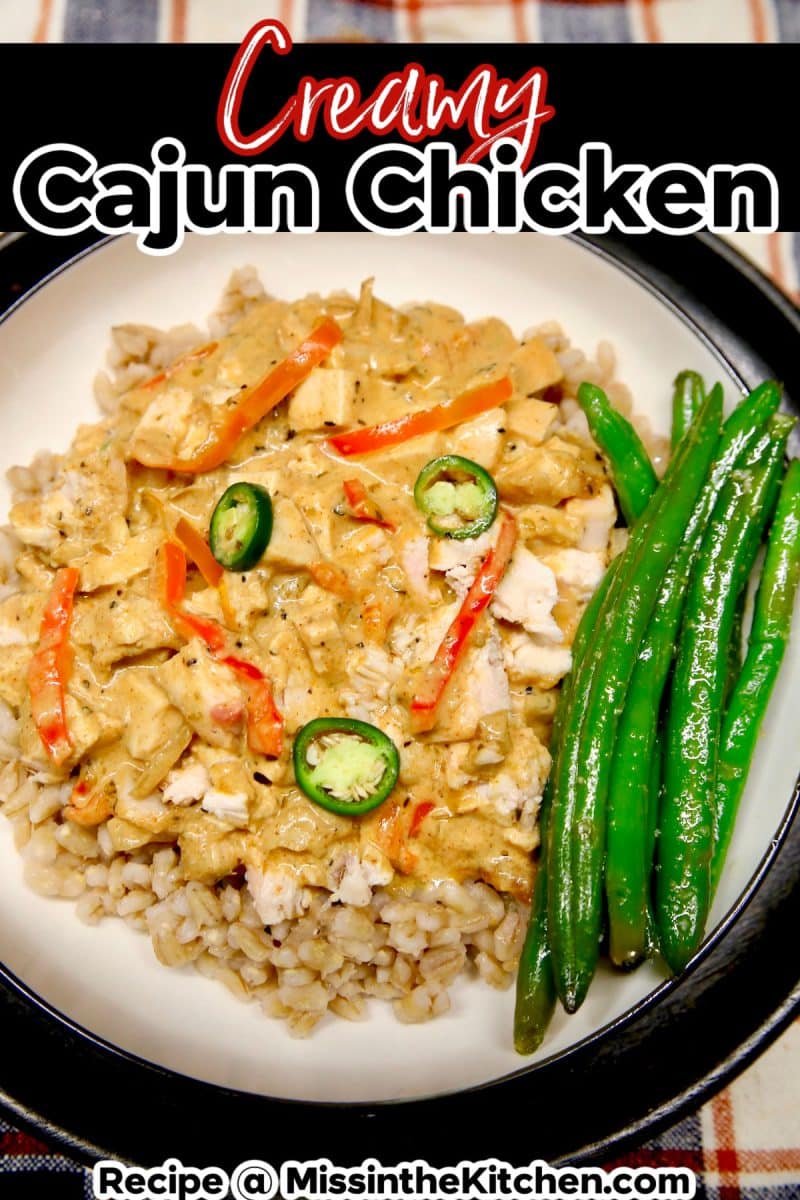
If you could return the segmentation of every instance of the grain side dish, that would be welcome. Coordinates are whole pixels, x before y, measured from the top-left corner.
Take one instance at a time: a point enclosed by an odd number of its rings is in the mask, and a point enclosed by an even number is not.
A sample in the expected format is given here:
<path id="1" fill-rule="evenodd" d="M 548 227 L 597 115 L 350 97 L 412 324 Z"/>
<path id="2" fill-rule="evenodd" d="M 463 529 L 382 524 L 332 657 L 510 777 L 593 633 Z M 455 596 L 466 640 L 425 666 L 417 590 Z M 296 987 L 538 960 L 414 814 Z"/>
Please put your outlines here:
<path id="1" fill-rule="evenodd" d="M 395 309 L 377 298 L 368 280 L 356 298 L 344 293 L 285 302 L 266 295 L 252 269 L 235 274 L 208 329 L 115 328 L 109 368 L 96 382 L 104 419 L 79 429 L 69 449 L 10 472 L 15 495 L 2 545 L 0 620 L 0 785 L 28 885 L 44 895 L 73 899 L 86 923 L 114 915 L 149 936 L 161 964 L 195 967 L 305 1036 L 326 1013 L 359 1020 L 370 997 L 392 1001 L 400 1021 L 422 1021 L 448 1010 L 448 986 L 464 971 L 502 988 L 514 979 L 530 903 L 552 718 L 579 619 L 625 538 L 604 464 L 574 396 L 581 380 L 601 385 L 622 412 L 632 408 L 605 343 L 591 362 L 550 322 L 518 338 L 496 317 L 467 323 L 455 310 L 426 302 Z M 638 422 L 657 466 L 666 449 Z"/>

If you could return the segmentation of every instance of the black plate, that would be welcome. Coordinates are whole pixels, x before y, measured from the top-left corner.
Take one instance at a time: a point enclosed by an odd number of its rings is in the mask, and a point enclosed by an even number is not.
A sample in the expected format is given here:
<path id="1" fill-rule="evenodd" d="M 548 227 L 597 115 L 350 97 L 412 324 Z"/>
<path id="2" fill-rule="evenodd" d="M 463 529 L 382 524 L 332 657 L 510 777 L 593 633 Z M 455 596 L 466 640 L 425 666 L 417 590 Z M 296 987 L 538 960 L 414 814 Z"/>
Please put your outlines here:
<path id="1" fill-rule="evenodd" d="M 228 1167 L 253 1156 L 276 1162 L 326 1156 L 343 1166 L 373 1155 L 388 1163 L 420 1157 L 439 1165 L 491 1157 L 522 1164 L 538 1156 L 552 1162 L 606 1159 L 630 1142 L 676 1121 L 749 1063 L 785 1027 L 800 1004 L 799 967 L 793 948 L 800 923 L 800 795 L 796 789 L 775 842 L 734 911 L 680 979 L 665 984 L 636 1008 L 575 1047 L 500 1082 L 429 1100 L 373 1105 L 314 1105 L 259 1097 L 206 1084 L 156 1067 L 100 1041 L 57 1013 L 0 967 L 0 1021 L 5 1033 L 0 1065 L 0 1097 L 11 1119 L 61 1144 L 67 1153 L 89 1162 L 102 1155 L 153 1164 L 173 1155 L 196 1164 L 212 1162 Z M 751 265 L 714 238 L 653 237 L 581 239 L 683 311 L 720 349 L 742 381 L 751 386 L 767 374 L 785 381 L 789 403 L 797 410 L 800 312 Z M 0 258 L 0 313 L 89 243 L 28 236 L 7 244 Z"/>

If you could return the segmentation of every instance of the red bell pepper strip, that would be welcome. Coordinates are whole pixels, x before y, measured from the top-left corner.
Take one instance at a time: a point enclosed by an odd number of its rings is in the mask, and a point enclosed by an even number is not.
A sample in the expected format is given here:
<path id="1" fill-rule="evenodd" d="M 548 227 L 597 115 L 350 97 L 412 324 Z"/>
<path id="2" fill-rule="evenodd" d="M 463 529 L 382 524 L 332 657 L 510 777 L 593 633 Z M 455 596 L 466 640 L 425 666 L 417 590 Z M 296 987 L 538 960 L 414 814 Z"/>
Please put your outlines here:
<path id="1" fill-rule="evenodd" d="M 263 674 L 258 667 L 248 661 L 232 655 L 226 655 L 219 660 L 223 663 L 228 666 L 236 673 L 242 677 L 252 681 L 256 681 L 264 678 Z"/>
<path id="2" fill-rule="evenodd" d="M 79 779 L 72 791 L 70 803 L 62 809 L 62 815 L 72 822 L 85 827 L 94 827 L 103 823 L 114 812 L 104 790 L 92 787 L 86 779 Z"/>
<path id="3" fill-rule="evenodd" d="M 180 357 L 167 368 L 139 385 L 139 390 L 150 390 L 165 381 L 191 362 L 198 361 L 211 355 L 218 347 L 218 342 L 211 342 Z"/>
<path id="4" fill-rule="evenodd" d="M 395 532 L 395 526 L 390 522 L 385 520 L 369 496 L 366 487 L 360 479 L 344 480 L 343 488 L 348 508 L 347 515 L 356 520 L 377 525 L 390 531 Z"/>
<path id="5" fill-rule="evenodd" d="M 28 678 L 32 715 L 40 738 L 49 758 L 55 765 L 60 766 L 69 758 L 73 748 L 67 725 L 65 701 L 66 684 L 71 668 L 72 654 L 68 638 L 73 609 L 74 596 L 80 575 L 76 568 L 63 567 L 56 572 L 51 592 L 44 610 L 40 630 L 40 641 L 29 666 Z"/>
<path id="6" fill-rule="evenodd" d="M 436 710 L 445 690 L 466 648 L 469 637 L 482 613 L 488 606 L 510 560 L 517 539 L 517 525 L 511 513 L 504 510 L 499 535 L 495 545 L 485 558 L 457 614 L 438 649 L 435 657 L 424 673 L 418 690 L 411 703 L 411 723 L 413 732 L 421 732 L 432 728 L 436 720 Z"/>
<path id="7" fill-rule="evenodd" d="M 197 474 L 207 472 L 220 466 L 228 459 L 242 436 L 251 429 L 292 391 L 307 378 L 311 371 L 325 359 L 342 338 L 342 330 L 333 318 L 325 317 L 321 322 L 297 348 L 267 373 L 261 381 L 244 391 L 234 407 L 227 411 L 223 419 L 212 428 L 203 447 L 189 459 L 174 458 L 161 463 L 149 461 L 144 465 L 188 474 Z"/>
<path id="8" fill-rule="evenodd" d="M 414 808 L 408 834 L 409 838 L 416 837 L 425 818 L 435 807 L 434 802 L 426 801 L 417 804 Z"/>
<path id="9" fill-rule="evenodd" d="M 412 874 L 418 862 L 418 857 L 406 845 L 407 836 L 403 811 L 396 803 L 390 802 L 381 807 L 381 814 L 374 832 L 376 842 L 392 864 L 404 874 Z"/>
<path id="10" fill-rule="evenodd" d="M 309 564 L 308 571 L 312 578 L 318 586 L 344 599 L 349 599 L 352 593 L 346 573 L 333 563 L 323 560 Z"/>
<path id="11" fill-rule="evenodd" d="M 168 540 L 158 548 L 156 556 L 156 575 L 159 597 L 163 606 L 170 612 L 181 604 L 185 597 L 186 573 L 186 560 L 183 548 Z"/>
<path id="12" fill-rule="evenodd" d="M 226 645 L 225 631 L 212 619 L 202 617 L 185 611 L 181 606 L 185 595 L 186 573 L 186 557 L 182 548 L 173 542 L 167 541 L 160 546 L 157 555 L 157 576 L 161 603 L 181 634 L 188 640 L 196 636 L 201 638 L 212 653 L 219 653 Z"/>
<path id="13" fill-rule="evenodd" d="M 188 639 L 198 635 L 217 659 L 232 670 L 244 683 L 246 693 L 248 744 L 252 751 L 272 757 L 279 757 L 283 747 L 283 725 L 281 715 L 275 704 L 270 681 L 258 667 L 248 661 L 226 653 L 228 639 L 225 631 L 216 621 L 188 613 L 181 607 L 185 594 L 186 572 L 186 559 L 182 548 L 169 540 L 159 548 L 157 567 L 161 602 L 181 634 Z"/>
<path id="14" fill-rule="evenodd" d="M 392 446 L 422 435 L 447 429 L 504 403 L 512 394 L 512 382 L 507 376 L 463 393 L 441 404 L 426 410 L 401 416 L 374 426 L 366 427 L 335 435 L 327 439 L 327 444 L 344 457 L 365 454 Z"/>
<path id="15" fill-rule="evenodd" d="M 206 583 L 211 587 L 217 587 L 224 573 L 223 568 L 214 557 L 207 542 L 188 520 L 182 517 L 176 523 L 175 534 L 187 553 L 199 570 Z"/>
<path id="16" fill-rule="evenodd" d="M 276 758 L 280 757 L 283 747 L 283 724 L 281 715 L 275 704 L 271 684 L 268 678 L 255 666 L 242 660 L 227 657 L 220 660 L 230 667 L 244 680 L 246 692 L 248 735 L 248 745 L 253 752 Z"/>

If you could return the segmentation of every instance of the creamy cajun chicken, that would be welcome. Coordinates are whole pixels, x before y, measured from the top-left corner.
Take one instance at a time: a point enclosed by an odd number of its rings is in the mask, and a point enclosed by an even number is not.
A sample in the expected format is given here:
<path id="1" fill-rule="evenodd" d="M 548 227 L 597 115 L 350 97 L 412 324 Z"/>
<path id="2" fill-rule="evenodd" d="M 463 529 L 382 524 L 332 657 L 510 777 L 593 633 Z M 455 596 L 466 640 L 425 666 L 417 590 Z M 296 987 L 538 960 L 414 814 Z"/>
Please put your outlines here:
<path id="1" fill-rule="evenodd" d="M 563 367 L 545 338 L 519 339 L 495 317 L 467 323 L 455 310 L 430 303 L 395 309 L 376 298 L 368 281 L 358 296 L 257 301 L 230 329 L 124 393 L 113 416 L 81 428 L 43 491 L 23 497 L 11 509 L 18 588 L 0 603 L 0 696 L 18 721 L 19 769 L 60 792 L 52 822 L 98 839 L 97 861 L 145 862 L 169 848 L 176 886 L 199 884 L 214 898 L 234 889 L 267 932 L 328 904 L 364 910 L 379 890 L 385 904 L 443 885 L 487 884 L 507 907 L 529 901 L 538 839 L 537 813 L 550 762 L 547 746 L 559 682 L 570 668 L 570 646 L 580 617 L 607 566 L 616 505 L 596 448 L 562 416 Z"/>

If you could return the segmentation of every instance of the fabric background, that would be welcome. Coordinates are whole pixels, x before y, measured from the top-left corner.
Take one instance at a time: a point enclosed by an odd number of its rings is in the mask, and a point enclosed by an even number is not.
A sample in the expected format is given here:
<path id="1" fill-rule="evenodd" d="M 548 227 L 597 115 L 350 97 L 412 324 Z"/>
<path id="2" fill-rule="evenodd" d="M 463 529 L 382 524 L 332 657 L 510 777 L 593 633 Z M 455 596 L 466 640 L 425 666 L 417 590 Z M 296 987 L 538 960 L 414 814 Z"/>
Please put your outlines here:
<path id="1" fill-rule="evenodd" d="M 285 22 L 297 41 L 328 36 L 408 42 L 432 41 L 745 42 L 796 41 L 800 30 L 800 7 L 795 0 L 511 0 L 26 0 L 1 0 L 2 30 L 5 40 L 70 41 L 237 41 L 255 20 L 276 15 Z"/>
<path id="2" fill-rule="evenodd" d="M 7 42 L 238 42 L 254 21 L 271 15 L 284 20 L 296 41 L 315 40 L 406 42 L 685 42 L 796 43 L 800 38 L 800 0 L 430 0 L 0 0 L 0 40 Z M 800 1021 L 796 1023 L 745 1073 L 692 1116 L 609 1165 L 687 1166 L 698 1174 L 699 1196 L 711 1200 L 792 1200 L 800 1195 Z M 0 1119 L 0 1197 L 92 1196 L 88 1172 Z M 800 296 L 800 232 L 766 235 L 738 234 L 730 239 L 796 301 Z"/>

